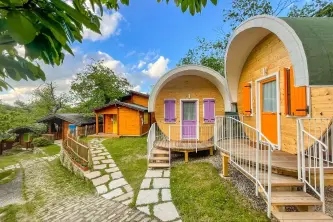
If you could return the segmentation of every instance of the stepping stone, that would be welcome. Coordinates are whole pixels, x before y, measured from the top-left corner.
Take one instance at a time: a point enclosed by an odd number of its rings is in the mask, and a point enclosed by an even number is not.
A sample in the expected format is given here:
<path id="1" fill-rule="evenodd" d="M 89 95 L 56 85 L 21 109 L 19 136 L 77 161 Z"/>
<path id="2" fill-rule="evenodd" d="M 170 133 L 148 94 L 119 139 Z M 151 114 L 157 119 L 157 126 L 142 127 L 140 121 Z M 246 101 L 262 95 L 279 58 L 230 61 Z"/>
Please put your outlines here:
<path id="1" fill-rule="evenodd" d="M 92 180 L 92 184 L 93 183 L 95 187 L 100 185 L 103 184 L 107 183 L 110 179 L 110 176 L 108 175 L 104 175 L 102 176 Z"/>
<path id="2" fill-rule="evenodd" d="M 154 178 L 153 183 L 153 188 L 170 188 L 170 179 L 168 178 Z"/>
<path id="3" fill-rule="evenodd" d="M 124 188 L 126 191 L 127 192 L 131 192 L 133 190 L 131 186 L 128 184 L 124 186 Z"/>
<path id="4" fill-rule="evenodd" d="M 148 206 L 144 206 L 142 207 L 137 207 L 137 209 L 144 213 L 147 213 L 145 214 L 150 215 L 150 211 Z"/>
<path id="5" fill-rule="evenodd" d="M 153 203 L 157 203 L 158 201 L 158 196 L 159 190 L 157 189 L 153 189 L 151 190 L 140 190 L 137 198 L 136 205 L 144 205 Z"/>
<path id="6" fill-rule="evenodd" d="M 95 150 L 90 152 L 93 154 L 101 153 L 103 151 L 101 150 Z"/>
<path id="7" fill-rule="evenodd" d="M 94 170 L 98 170 L 105 169 L 107 167 L 106 164 L 101 164 L 99 165 L 94 165 Z"/>
<path id="8" fill-rule="evenodd" d="M 110 165 L 109 163 L 109 168 L 117 167 L 117 165 L 113 163 L 111 163 Z"/>
<path id="9" fill-rule="evenodd" d="M 147 170 L 147 172 L 145 176 L 146 178 L 149 177 L 162 177 L 163 170 Z"/>
<path id="10" fill-rule="evenodd" d="M 154 211 L 154 216 L 155 216 L 161 220 L 164 221 L 169 221 L 174 220 L 180 217 L 173 203 L 172 202 L 168 202 L 166 203 L 158 204 L 154 206 L 153 213 Z"/>
<path id="11" fill-rule="evenodd" d="M 93 161 L 105 159 L 105 157 L 103 156 L 99 156 L 97 157 L 92 157 L 92 159 Z"/>
<path id="12" fill-rule="evenodd" d="M 87 173 L 84 175 L 86 178 L 91 179 L 98 177 L 102 174 L 101 173 L 100 171 L 92 171 L 94 172 Z"/>
<path id="13" fill-rule="evenodd" d="M 111 159 L 104 159 L 106 160 L 102 160 L 101 159 L 102 163 L 108 164 L 109 163 L 113 163 L 115 162 Z"/>
<path id="14" fill-rule="evenodd" d="M 111 155 L 108 155 L 107 158 L 111 159 L 112 158 Z"/>
<path id="15" fill-rule="evenodd" d="M 101 185 L 96 187 L 97 193 L 101 195 L 102 194 L 106 193 L 108 191 L 108 187 L 107 189 L 106 185 Z"/>
<path id="16" fill-rule="evenodd" d="M 127 183 L 125 179 L 124 178 L 120 178 L 122 179 L 112 180 L 109 184 L 109 188 L 112 190 L 118 188 L 122 186 L 127 185 Z"/>
<path id="17" fill-rule="evenodd" d="M 122 173 L 119 171 L 112 173 L 111 174 L 112 179 L 116 179 L 121 178 L 123 177 Z"/>
<path id="18" fill-rule="evenodd" d="M 150 188 L 151 178 L 147 178 L 149 179 L 144 179 L 141 185 L 141 188 L 139 189 L 149 189 Z"/>
<path id="19" fill-rule="evenodd" d="M 105 153 L 99 153 L 98 156 L 102 156 L 109 155 L 109 153 L 107 152 L 103 152 Z"/>
<path id="20" fill-rule="evenodd" d="M 121 195 L 124 193 L 121 188 L 116 188 L 118 189 L 113 190 L 110 192 L 103 195 L 102 196 L 107 199 L 111 199 Z"/>
<path id="21" fill-rule="evenodd" d="M 93 161 L 93 164 L 96 165 L 100 164 L 100 161 Z"/>
<path id="22" fill-rule="evenodd" d="M 171 201 L 172 200 L 171 195 L 170 189 L 162 189 L 162 193 L 161 191 L 162 195 L 162 201 Z"/>
<path id="23" fill-rule="evenodd" d="M 165 170 L 163 176 L 164 177 L 170 177 L 170 171 L 169 170 Z"/>
<path id="24" fill-rule="evenodd" d="M 109 168 L 104 170 L 108 173 L 111 173 L 119 171 L 119 168 L 117 167 L 113 167 L 115 168 Z"/>
<path id="25" fill-rule="evenodd" d="M 119 202 L 129 199 L 133 198 L 134 194 L 133 192 L 128 192 L 130 193 L 126 193 L 114 199 L 114 200 Z"/>

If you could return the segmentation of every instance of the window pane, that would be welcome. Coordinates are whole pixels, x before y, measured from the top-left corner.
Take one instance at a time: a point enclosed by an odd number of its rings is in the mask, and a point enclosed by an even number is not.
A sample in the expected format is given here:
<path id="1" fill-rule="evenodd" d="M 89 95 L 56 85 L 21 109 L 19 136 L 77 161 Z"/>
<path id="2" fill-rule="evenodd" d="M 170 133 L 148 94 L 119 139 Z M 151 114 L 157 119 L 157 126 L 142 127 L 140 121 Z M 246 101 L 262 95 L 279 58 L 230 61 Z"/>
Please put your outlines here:
<path id="1" fill-rule="evenodd" d="M 184 102 L 183 105 L 183 120 L 193 120 L 197 119 L 195 117 L 195 102 Z"/>
<path id="2" fill-rule="evenodd" d="M 276 82 L 275 80 L 267 83 L 264 83 L 262 89 L 263 87 L 263 111 L 266 112 L 276 112 L 277 110 L 277 103 L 276 86 Z"/>

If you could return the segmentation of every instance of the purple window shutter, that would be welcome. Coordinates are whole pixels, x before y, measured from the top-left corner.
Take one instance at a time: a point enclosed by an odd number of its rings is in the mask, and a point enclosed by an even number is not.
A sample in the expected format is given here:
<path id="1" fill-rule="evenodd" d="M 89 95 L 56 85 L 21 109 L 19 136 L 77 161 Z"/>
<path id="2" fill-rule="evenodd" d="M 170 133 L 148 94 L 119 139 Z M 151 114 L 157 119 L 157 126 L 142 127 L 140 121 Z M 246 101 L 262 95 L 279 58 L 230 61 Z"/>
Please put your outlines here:
<path id="1" fill-rule="evenodd" d="M 209 107 L 210 122 L 214 122 L 215 120 L 215 115 L 214 117 L 215 109 L 214 111 L 215 107 L 215 100 L 213 99 L 211 99 L 209 105 L 210 109 Z"/>
<path id="2" fill-rule="evenodd" d="M 210 106 L 209 108 L 210 103 L 209 100 L 204 100 L 204 122 L 209 122 L 210 118 L 209 113 L 210 113 L 209 110 Z"/>
<path id="3" fill-rule="evenodd" d="M 174 122 L 175 120 L 175 101 L 173 100 L 165 100 L 165 122 Z"/>
<path id="4" fill-rule="evenodd" d="M 169 118 L 170 122 L 174 122 L 176 121 L 175 116 L 175 102 L 174 100 L 170 100 L 169 103 Z"/>
<path id="5" fill-rule="evenodd" d="M 214 103 L 215 105 L 215 100 L 213 99 L 208 99 L 204 100 L 204 111 L 205 115 L 204 118 L 204 122 L 213 122 L 215 121 L 214 110 L 215 106 Z"/>

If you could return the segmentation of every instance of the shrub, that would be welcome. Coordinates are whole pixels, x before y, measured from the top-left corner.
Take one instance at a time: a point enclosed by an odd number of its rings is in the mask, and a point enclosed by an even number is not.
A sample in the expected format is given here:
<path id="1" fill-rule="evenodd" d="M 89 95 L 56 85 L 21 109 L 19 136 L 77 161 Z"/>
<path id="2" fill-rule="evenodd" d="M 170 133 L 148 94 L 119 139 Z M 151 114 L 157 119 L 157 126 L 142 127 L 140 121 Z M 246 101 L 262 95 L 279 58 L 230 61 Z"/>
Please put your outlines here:
<path id="1" fill-rule="evenodd" d="M 32 142 L 32 143 L 34 146 L 35 147 L 42 147 L 47 146 L 52 144 L 53 143 L 49 140 L 43 137 L 36 137 L 38 138 L 34 138 Z"/>

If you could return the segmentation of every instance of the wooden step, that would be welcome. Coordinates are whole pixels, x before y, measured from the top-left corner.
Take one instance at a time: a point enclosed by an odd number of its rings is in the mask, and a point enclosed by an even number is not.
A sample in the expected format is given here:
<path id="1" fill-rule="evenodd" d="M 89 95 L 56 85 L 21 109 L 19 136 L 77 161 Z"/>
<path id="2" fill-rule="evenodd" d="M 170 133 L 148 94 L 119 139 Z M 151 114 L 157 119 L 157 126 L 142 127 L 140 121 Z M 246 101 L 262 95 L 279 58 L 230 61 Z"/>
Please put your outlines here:
<path id="1" fill-rule="evenodd" d="M 322 205 L 322 202 L 314 197 L 302 191 L 273 191 L 272 193 L 271 204 L 281 206 L 286 205 L 291 206 L 289 205 L 296 206 L 307 206 Z"/>
<path id="2" fill-rule="evenodd" d="M 282 222 L 289 222 L 304 221 L 308 222 L 313 221 L 321 221 L 319 222 L 328 221 L 333 221 L 333 219 L 329 216 L 321 212 L 272 212 L 273 216 L 277 219 Z"/>
<path id="3" fill-rule="evenodd" d="M 153 149 L 152 152 L 152 154 L 160 154 L 169 155 L 169 151 L 158 149 Z"/>
<path id="4" fill-rule="evenodd" d="M 169 168 L 169 163 L 149 163 L 148 166 L 148 168 Z"/>
<path id="5" fill-rule="evenodd" d="M 161 156 L 154 156 L 156 157 L 151 157 L 150 160 L 157 161 L 168 161 L 169 163 L 169 157 Z"/>
<path id="6" fill-rule="evenodd" d="M 292 177 L 275 174 L 272 174 L 271 179 L 272 188 L 273 187 L 299 187 L 304 185 L 304 183 L 300 181 L 295 178 Z M 260 181 L 264 182 L 264 178 L 260 177 L 262 178 Z M 266 180 L 267 182 L 267 179 Z"/>

